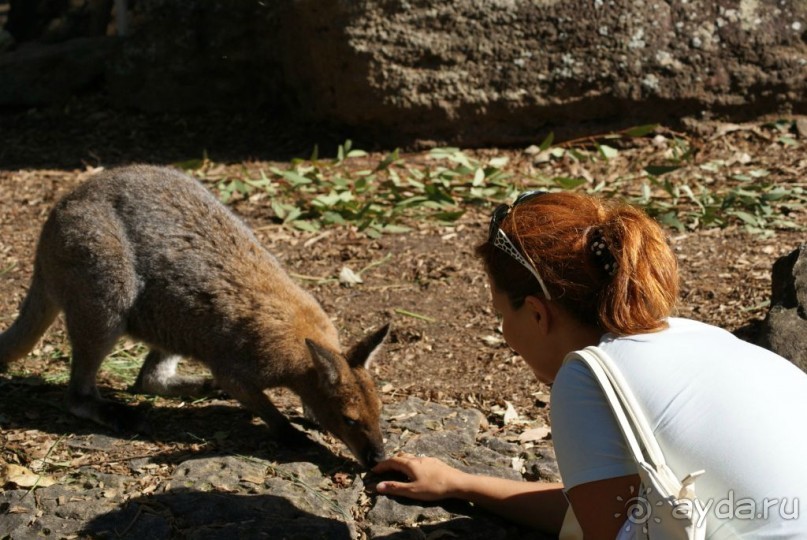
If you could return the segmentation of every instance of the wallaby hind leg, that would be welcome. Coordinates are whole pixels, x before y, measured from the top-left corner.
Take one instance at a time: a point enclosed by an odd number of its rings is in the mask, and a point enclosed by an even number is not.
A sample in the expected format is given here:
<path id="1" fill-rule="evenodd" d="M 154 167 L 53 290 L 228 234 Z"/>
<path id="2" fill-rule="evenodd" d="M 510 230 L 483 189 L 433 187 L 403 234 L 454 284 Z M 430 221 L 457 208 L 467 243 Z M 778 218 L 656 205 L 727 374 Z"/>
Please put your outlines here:
<path id="1" fill-rule="evenodd" d="M 96 383 L 96 375 L 102 361 L 112 348 L 115 340 L 107 340 L 93 344 L 91 343 L 73 341 L 72 352 L 71 372 L 67 395 L 68 407 L 71 412 L 77 416 L 89 419 L 119 432 L 140 432 L 147 431 L 144 419 L 140 413 L 132 408 L 123 404 L 102 399 L 98 391 Z"/>
<path id="2" fill-rule="evenodd" d="M 140 371 L 132 391 L 139 393 L 153 394 L 170 397 L 200 397 L 209 395 L 216 390 L 216 386 L 212 378 L 201 376 L 183 375 L 177 374 L 177 365 L 182 357 L 161 351 L 153 348 L 148 354 Z"/>
<path id="3" fill-rule="evenodd" d="M 146 425 L 143 417 L 134 409 L 123 404 L 101 399 L 96 382 L 97 373 L 102 362 L 112 349 L 118 338 L 122 336 L 122 327 L 112 316 L 105 319 L 89 316 L 103 312 L 100 307 L 83 305 L 80 309 L 66 309 L 66 321 L 72 349 L 71 371 L 67 394 L 68 409 L 77 416 L 89 419 L 116 431 L 137 432 L 146 431 Z"/>

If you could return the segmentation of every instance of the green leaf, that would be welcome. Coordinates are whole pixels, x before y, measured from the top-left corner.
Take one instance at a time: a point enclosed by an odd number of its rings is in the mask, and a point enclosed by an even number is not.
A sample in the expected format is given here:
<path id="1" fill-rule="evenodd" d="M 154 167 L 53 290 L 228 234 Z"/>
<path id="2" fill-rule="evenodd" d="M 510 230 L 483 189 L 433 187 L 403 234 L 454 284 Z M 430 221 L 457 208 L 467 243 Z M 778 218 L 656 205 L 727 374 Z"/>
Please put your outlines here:
<path id="1" fill-rule="evenodd" d="M 455 221 L 461 217 L 466 212 L 463 210 L 459 210 L 457 211 L 453 211 L 439 212 L 434 214 L 435 218 L 441 221 L 451 222 Z"/>
<path id="2" fill-rule="evenodd" d="M 473 186 L 478 187 L 483 185 L 485 178 L 485 171 L 481 168 L 479 168 L 475 171 L 472 183 Z"/>
<path id="3" fill-rule="evenodd" d="M 783 188 L 777 188 L 762 194 L 762 199 L 766 201 L 775 201 L 783 199 L 791 195 L 789 191 Z"/>
<path id="4" fill-rule="evenodd" d="M 770 171 L 763 169 L 755 169 L 749 172 L 749 174 L 754 178 L 763 178 L 770 175 Z"/>
<path id="5" fill-rule="evenodd" d="M 607 160 L 613 159 L 613 158 L 617 157 L 619 153 L 617 149 L 607 145 L 597 145 L 598 150 L 601 155 Z"/>
<path id="6" fill-rule="evenodd" d="M 281 172 L 283 177 L 294 187 L 298 186 L 312 183 L 312 180 L 292 170 Z"/>
<path id="7" fill-rule="evenodd" d="M 321 228 L 320 224 L 315 221 L 303 220 L 296 220 L 292 222 L 292 226 L 300 230 L 308 232 L 318 232 Z"/>
<path id="8" fill-rule="evenodd" d="M 649 175 L 656 176 L 660 176 L 677 170 L 682 167 L 679 165 L 647 165 L 644 169 Z"/>
<path id="9" fill-rule="evenodd" d="M 488 166 L 493 168 L 500 169 L 506 166 L 509 162 L 509 158 L 504 156 L 500 157 L 494 157 L 488 162 Z"/>
<path id="10" fill-rule="evenodd" d="M 386 155 L 383 159 L 377 166 L 375 170 L 378 171 L 386 170 L 389 166 L 400 160 L 399 153 L 399 149 L 396 148 L 392 153 Z"/>
<path id="11" fill-rule="evenodd" d="M 727 213 L 736 217 L 740 219 L 747 224 L 753 226 L 759 226 L 759 221 L 757 217 L 751 214 L 744 211 L 738 210 L 732 210 Z"/>
<path id="12" fill-rule="evenodd" d="M 410 232 L 412 229 L 409 227 L 402 225 L 386 224 L 380 229 L 385 233 L 399 234 L 402 233 Z"/>
<path id="13" fill-rule="evenodd" d="M 647 135 L 653 132 L 658 128 L 658 124 L 649 124 L 633 127 L 623 132 L 630 137 L 642 137 Z"/>
<path id="14" fill-rule="evenodd" d="M 348 223 L 341 214 L 331 211 L 327 211 L 329 212 L 324 212 L 321 218 L 323 222 L 334 225 L 342 225 Z"/>
<path id="15" fill-rule="evenodd" d="M 587 183 L 586 178 L 556 177 L 551 180 L 558 186 L 565 190 L 571 190 L 576 188 Z"/>
<path id="16" fill-rule="evenodd" d="M 546 137 L 541 143 L 539 147 L 540 151 L 545 151 L 551 147 L 554 141 L 554 132 L 550 132 Z"/>
<path id="17" fill-rule="evenodd" d="M 669 211 L 658 216 L 658 221 L 667 226 L 675 227 L 679 232 L 684 232 L 685 228 L 684 224 L 680 220 L 676 212 L 674 211 Z"/>
<path id="18" fill-rule="evenodd" d="M 187 160 L 173 163 L 173 166 L 178 168 L 184 171 L 192 171 L 197 170 L 203 167 L 205 160 L 203 159 L 191 159 Z"/>

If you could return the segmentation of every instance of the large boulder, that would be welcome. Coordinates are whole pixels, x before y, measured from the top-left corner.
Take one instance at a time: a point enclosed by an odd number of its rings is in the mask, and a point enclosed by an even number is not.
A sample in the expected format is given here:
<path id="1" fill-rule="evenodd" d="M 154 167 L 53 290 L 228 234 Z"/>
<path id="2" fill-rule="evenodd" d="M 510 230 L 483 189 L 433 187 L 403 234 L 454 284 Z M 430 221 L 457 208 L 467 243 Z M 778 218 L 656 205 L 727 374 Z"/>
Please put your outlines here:
<path id="1" fill-rule="evenodd" d="M 112 104 L 144 110 L 255 109 L 261 107 L 289 110 L 308 119 L 355 127 L 385 143 L 431 140 L 474 146 L 534 142 L 552 130 L 559 137 L 650 122 L 665 122 L 688 115 L 717 114 L 737 120 L 769 113 L 807 113 L 807 3 L 797 0 L 742 0 L 670 2 L 659 0 L 455 0 L 449 3 L 432 0 L 275 0 L 203 0 L 130 2 L 130 10 L 111 19 L 108 0 L 84 0 L 76 5 L 101 6 L 108 36 L 116 33 L 115 20 L 126 20 L 131 30 L 113 57 L 98 57 Z M 0 86 L 16 84 L 18 73 L 0 62 Z M 54 89 L 60 88 L 64 78 L 58 70 L 45 73 Z M 0 95 L 0 105 L 15 105 L 13 99 Z M 92 33 L 92 24 L 68 26 Z M 16 56 L 26 44 L 2 54 Z"/>
<path id="2" fill-rule="evenodd" d="M 788 359 L 803 370 L 807 372 L 807 244 L 802 244 L 787 256 L 779 258 L 773 265 L 771 306 L 762 326 L 759 339 L 759 344 Z"/>
<path id="3" fill-rule="evenodd" d="M 100 87 L 104 82 L 105 64 L 117 50 L 118 40 L 101 37 L 75 39 L 55 44 L 36 44 L 22 48 L 12 54 L 0 54 L 0 105 L 34 106 L 46 103 L 57 103 L 65 101 L 69 96 Z"/>
<path id="4" fill-rule="evenodd" d="M 384 132 L 409 137 L 446 139 L 469 145 L 486 145 L 527 141 L 550 129 L 581 131 L 643 123 L 709 111 L 737 116 L 807 109 L 807 3 L 795 0 L 748 0 L 670 2 L 661 0 L 508 0 L 439 2 L 432 0 L 369 1 L 362 2 L 300 0 L 295 5 L 283 28 L 288 46 L 284 59 L 285 78 L 311 116 L 359 126 L 379 125 Z"/>

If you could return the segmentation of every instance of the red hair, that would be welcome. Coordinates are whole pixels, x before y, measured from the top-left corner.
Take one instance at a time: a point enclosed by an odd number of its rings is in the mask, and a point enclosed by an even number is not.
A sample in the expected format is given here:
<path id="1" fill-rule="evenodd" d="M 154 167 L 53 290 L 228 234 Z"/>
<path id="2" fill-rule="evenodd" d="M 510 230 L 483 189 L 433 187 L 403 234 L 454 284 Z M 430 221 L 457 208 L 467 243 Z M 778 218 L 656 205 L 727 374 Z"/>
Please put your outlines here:
<path id="1" fill-rule="evenodd" d="M 660 330 L 666 326 L 666 318 L 673 312 L 678 296 L 678 280 L 677 261 L 660 226 L 642 211 L 629 205 L 578 193 L 561 192 L 545 194 L 528 199 L 512 208 L 499 225 L 521 252 L 529 255 L 551 294 L 552 298 L 579 320 L 618 335 L 628 335 Z M 527 295 L 544 296 L 534 276 L 517 261 L 487 241 L 475 248 L 495 287 L 507 294 L 514 308 L 519 309 Z M 599 239 L 604 242 L 607 250 L 605 259 L 594 252 L 591 246 Z M 604 264 L 616 261 L 617 270 L 611 274 Z"/>

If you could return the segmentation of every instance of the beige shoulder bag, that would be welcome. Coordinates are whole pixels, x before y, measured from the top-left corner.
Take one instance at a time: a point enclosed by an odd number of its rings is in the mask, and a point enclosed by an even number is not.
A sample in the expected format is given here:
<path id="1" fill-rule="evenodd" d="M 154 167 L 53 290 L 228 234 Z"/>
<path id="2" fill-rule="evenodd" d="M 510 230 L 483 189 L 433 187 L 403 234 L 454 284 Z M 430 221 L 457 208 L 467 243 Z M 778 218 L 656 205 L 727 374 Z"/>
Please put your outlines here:
<path id="1" fill-rule="evenodd" d="M 628 518 L 617 536 L 618 540 L 640 539 L 661 540 L 702 540 L 706 535 L 706 518 L 698 514 L 695 495 L 694 482 L 704 471 L 696 471 L 679 480 L 667 465 L 662 452 L 648 423 L 617 367 L 606 353 L 597 347 L 592 346 L 566 355 L 564 362 L 578 360 L 587 364 L 602 388 L 636 463 L 642 486 L 636 504 L 631 505 Z M 561 540 L 582 538 L 582 533 L 570 507 L 560 535 Z"/>

